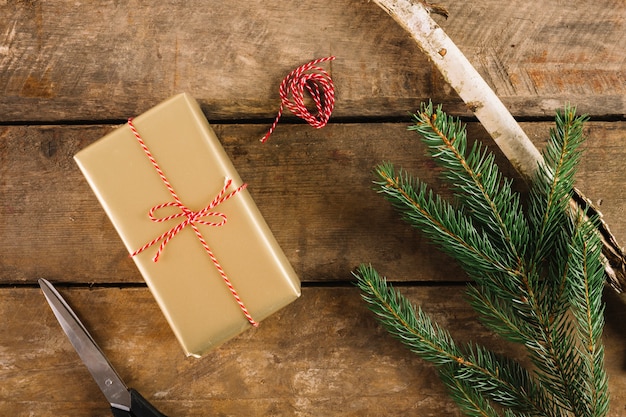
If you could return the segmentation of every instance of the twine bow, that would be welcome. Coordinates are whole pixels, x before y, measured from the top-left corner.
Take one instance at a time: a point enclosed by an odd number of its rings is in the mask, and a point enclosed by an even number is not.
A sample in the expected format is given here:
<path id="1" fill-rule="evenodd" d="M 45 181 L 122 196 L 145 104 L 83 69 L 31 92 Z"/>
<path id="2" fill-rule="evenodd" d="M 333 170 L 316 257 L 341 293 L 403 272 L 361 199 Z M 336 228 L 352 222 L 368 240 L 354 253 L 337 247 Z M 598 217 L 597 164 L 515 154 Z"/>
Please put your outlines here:
<path id="1" fill-rule="evenodd" d="M 174 201 L 159 204 L 154 206 L 149 210 L 148 215 L 151 221 L 159 223 L 180 218 L 185 219 L 135 251 L 129 256 L 133 257 L 160 242 L 157 252 L 152 260 L 157 263 L 168 242 L 187 226 L 191 227 L 200 242 L 243 312 L 250 324 L 256 327 L 258 323 L 253 319 L 207 242 L 199 229 L 198 224 L 215 227 L 223 226 L 227 221 L 227 215 L 220 212 L 212 211 L 215 207 L 234 196 L 246 188 L 248 184 L 243 184 L 232 191 L 228 192 L 233 180 L 227 177 L 222 189 L 207 206 L 198 211 L 193 211 L 184 205 L 133 124 L 132 119 L 129 119 L 128 124 L 143 150 L 162 180 L 172 197 Z M 156 212 L 167 207 L 174 207 L 179 209 L 177 213 L 161 217 L 156 216 Z M 217 222 L 209 221 L 212 216 L 222 219 Z"/>
<path id="2" fill-rule="evenodd" d="M 225 183 L 222 189 L 212 201 L 205 207 L 198 211 L 193 211 L 184 205 L 177 196 L 173 195 L 175 201 L 156 205 L 149 210 L 148 215 L 151 221 L 159 223 L 168 221 L 174 219 L 184 217 L 184 220 L 135 251 L 131 256 L 137 255 L 152 246 L 160 242 L 160 245 L 153 259 L 154 263 L 158 261 L 160 256 L 168 242 L 187 226 L 191 227 L 207 252 L 212 252 L 202 234 L 196 225 L 199 224 L 215 227 L 223 226 L 227 221 L 227 217 L 225 213 L 210 211 L 215 207 L 227 200 L 242 190 L 246 188 L 247 184 L 244 184 L 228 194 L 226 192 L 232 183 L 232 179 L 226 178 Z M 160 217 L 156 216 L 157 211 L 167 207 L 177 207 L 180 211 L 171 215 Z M 222 219 L 218 222 L 212 222 L 205 219 L 210 217 L 217 217 Z"/>

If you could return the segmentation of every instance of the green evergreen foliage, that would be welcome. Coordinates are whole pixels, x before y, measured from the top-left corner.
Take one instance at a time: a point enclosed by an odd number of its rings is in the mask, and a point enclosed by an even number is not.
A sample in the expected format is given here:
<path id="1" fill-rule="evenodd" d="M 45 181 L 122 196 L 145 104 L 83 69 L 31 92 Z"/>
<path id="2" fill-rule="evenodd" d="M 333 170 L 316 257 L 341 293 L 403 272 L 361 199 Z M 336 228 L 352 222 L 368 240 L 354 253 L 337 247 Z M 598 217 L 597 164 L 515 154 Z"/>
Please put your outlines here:
<path id="1" fill-rule="evenodd" d="M 512 189 L 512 181 L 503 177 L 490 152 L 478 143 L 468 146 L 465 126 L 429 103 L 422 106 L 410 128 L 420 134 L 430 154 L 442 168 L 444 178 L 451 186 L 454 193 L 453 202 L 434 194 L 425 183 L 387 162 L 376 167 L 377 188 L 401 214 L 404 219 L 459 262 L 472 280 L 468 288 L 470 303 L 486 326 L 504 339 L 524 345 L 533 365 L 529 371 L 511 359 L 500 356 L 477 344 L 457 345 L 450 334 L 395 289 L 369 265 L 361 265 L 355 273 L 364 299 L 383 325 L 412 351 L 436 366 L 452 397 L 464 413 L 470 416 L 594 416 L 606 416 L 609 405 L 608 383 L 603 361 L 602 329 L 604 324 L 602 294 L 605 280 L 601 254 L 601 242 L 595 230 L 595 221 L 570 206 L 570 198 L 581 150 L 585 117 L 575 116 L 575 109 L 567 107 L 556 115 L 556 127 L 550 131 L 550 139 L 530 189 L 527 207 L 523 207 L 520 195 Z"/>

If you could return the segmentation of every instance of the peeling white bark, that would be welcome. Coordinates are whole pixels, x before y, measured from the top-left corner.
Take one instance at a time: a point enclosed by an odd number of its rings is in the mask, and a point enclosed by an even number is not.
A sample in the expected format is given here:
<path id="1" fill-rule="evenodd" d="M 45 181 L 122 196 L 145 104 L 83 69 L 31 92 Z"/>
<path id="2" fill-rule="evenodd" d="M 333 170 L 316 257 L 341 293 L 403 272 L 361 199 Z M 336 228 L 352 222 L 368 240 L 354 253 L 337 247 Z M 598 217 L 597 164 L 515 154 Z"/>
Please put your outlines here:
<path id="1" fill-rule="evenodd" d="M 421 49 L 437 67 L 445 79 L 454 89 L 478 119 L 519 173 L 527 179 L 531 178 L 542 158 L 540 153 L 492 89 L 484 80 L 456 45 L 431 17 L 429 12 L 422 3 L 408 0 L 373 0 L 411 34 Z"/>
<path id="2" fill-rule="evenodd" d="M 532 178 L 542 160 L 541 154 L 528 137 L 489 85 L 484 80 L 465 56 L 439 25 L 431 17 L 429 11 L 447 16 L 447 12 L 440 5 L 430 4 L 423 0 L 373 0 L 412 36 L 420 48 L 436 66 L 446 80 L 475 115 L 516 170 L 528 181 Z M 626 287 L 626 256 L 606 224 L 602 223 L 598 229 L 603 240 L 606 271 L 610 285 L 620 293 Z M 591 203 L 576 189 L 574 204 L 586 205 Z M 601 216 L 598 210 L 592 206 L 592 210 Z"/>

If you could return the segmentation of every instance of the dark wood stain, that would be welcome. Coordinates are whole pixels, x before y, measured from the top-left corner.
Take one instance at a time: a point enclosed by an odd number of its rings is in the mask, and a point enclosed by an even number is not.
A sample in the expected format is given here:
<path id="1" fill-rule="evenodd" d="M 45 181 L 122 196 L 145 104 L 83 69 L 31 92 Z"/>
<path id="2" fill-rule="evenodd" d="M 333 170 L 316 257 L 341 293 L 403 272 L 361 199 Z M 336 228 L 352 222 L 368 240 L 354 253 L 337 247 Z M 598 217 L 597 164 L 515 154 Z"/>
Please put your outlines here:
<path id="1" fill-rule="evenodd" d="M 473 340 L 520 359 L 523 351 L 490 335 L 464 300 L 465 276 L 458 266 L 402 222 L 386 201 L 372 189 L 372 168 L 382 161 L 394 162 L 451 198 L 415 133 L 405 129 L 421 101 L 431 99 L 455 115 L 470 116 L 474 106 L 463 104 L 401 28 L 371 1 L 355 0 L 288 2 L 273 0 L 155 3 L 149 7 L 133 2 L 0 1 L 0 318 L 0 382 L 0 416 L 110 416 L 110 408 L 61 331 L 36 284 L 40 276 L 52 280 L 76 310 L 124 379 L 170 416 L 461 416 L 431 367 L 407 351 L 381 329 L 351 283 L 351 272 L 361 261 L 373 264 L 461 342 Z M 185 358 L 148 288 L 72 158 L 74 153 L 111 131 L 119 124 L 183 90 L 196 97 L 304 285 L 303 298 L 199 360 Z M 450 18 L 439 22 L 515 115 L 530 121 L 521 125 L 540 149 L 545 145 L 555 109 L 568 101 L 592 117 L 577 185 L 593 202 L 601 201 L 604 218 L 619 241 L 626 242 L 626 188 L 624 184 L 626 89 L 626 2 L 571 0 L 567 5 L 536 0 L 477 0 L 470 2 L 446 2 Z M 329 126 L 316 130 L 286 114 L 267 144 L 259 144 L 279 106 L 278 85 L 291 69 L 310 60 L 332 54 L 338 58 L 330 66 L 338 100 Z M 611 417 L 621 416 L 626 406 L 625 316 L 623 297 L 608 293 L 607 300 L 606 355 L 612 393 Z M 478 124 L 469 123 L 469 136 L 498 149 Z M 510 164 L 496 151 L 503 172 L 515 176 Z"/>

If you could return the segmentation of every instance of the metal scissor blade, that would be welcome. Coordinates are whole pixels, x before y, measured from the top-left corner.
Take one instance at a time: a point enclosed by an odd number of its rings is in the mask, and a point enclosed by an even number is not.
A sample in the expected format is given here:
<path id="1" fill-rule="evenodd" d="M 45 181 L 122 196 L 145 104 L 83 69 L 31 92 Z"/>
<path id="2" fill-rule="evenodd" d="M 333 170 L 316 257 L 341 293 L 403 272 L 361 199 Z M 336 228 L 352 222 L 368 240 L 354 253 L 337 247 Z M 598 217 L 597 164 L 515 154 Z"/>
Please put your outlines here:
<path id="1" fill-rule="evenodd" d="M 79 319 L 55 288 L 46 279 L 39 279 L 39 284 L 53 312 L 70 341 L 107 399 L 112 406 L 129 411 L 131 404 L 131 396 L 128 389 Z"/>

